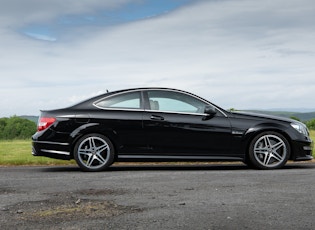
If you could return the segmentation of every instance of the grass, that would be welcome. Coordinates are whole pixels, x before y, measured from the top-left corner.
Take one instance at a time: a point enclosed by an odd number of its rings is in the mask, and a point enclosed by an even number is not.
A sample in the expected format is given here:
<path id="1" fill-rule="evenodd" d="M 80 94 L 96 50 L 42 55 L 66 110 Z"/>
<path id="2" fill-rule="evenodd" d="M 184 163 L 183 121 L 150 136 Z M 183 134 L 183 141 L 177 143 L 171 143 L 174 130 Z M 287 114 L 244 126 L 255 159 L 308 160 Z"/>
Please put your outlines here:
<path id="1" fill-rule="evenodd" d="M 310 136 L 314 143 L 315 143 L 315 130 L 310 130 Z M 315 159 L 315 148 L 314 146 L 312 154 Z"/>
<path id="2" fill-rule="evenodd" d="M 34 157 L 31 152 L 32 150 L 31 141 L 29 140 L 10 140 L 8 141 L 0 141 L 0 165 L 8 166 L 11 165 L 65 165 L 74 164 L 74 162 L 73 161 L 69 161 L 53 159 L 45 157 Z"/>
<path id="3" fill-rule="evenodd" d="M 32 156 L 31 151 L 31 140 L 13 140 L 11 141 L 0 141 L 0 165 L 8 166 L 13 165 L 65 165 L 76 164 L 73 160 L 70 161 L 53 159 L 45 157 L 36 157 Z M 310 130 L 310 134 L 313 141 L 315 140 L 315 130 Z M 315 151 L 313 148 L 313 156 L 315 159 Z"/>

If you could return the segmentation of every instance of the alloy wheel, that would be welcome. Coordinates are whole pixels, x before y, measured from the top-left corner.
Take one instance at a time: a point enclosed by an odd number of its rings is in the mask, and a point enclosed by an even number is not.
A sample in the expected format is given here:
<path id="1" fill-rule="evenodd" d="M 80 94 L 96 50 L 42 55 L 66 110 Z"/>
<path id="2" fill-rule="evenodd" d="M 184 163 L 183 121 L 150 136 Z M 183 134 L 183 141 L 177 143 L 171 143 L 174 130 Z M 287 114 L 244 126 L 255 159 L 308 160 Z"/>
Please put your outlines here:
<path id="1" fill-rule="evenodd" d="M 286 162 L 288 155 L 288 150 L 287 145 L 283 139 L 277 135 L 270 134 L 262 135 L 259 139 L 258 138 L 254 144 L 253 153 L 255 159 L 260 166 L 268 168 L 275 168 L 280 165 L 281 165 Z"/>
<path id="2" fill-rule="evenodd" d="M 88 171 L 99 171 L 105 168 L 111 164 L 113 160 L 113 153 L 110 141 L 104 137 L 100 135 L 90 135 L 83 138 L 78 142 L 75 153 L 75 158 L 78 164 L 83 170 Z"/>

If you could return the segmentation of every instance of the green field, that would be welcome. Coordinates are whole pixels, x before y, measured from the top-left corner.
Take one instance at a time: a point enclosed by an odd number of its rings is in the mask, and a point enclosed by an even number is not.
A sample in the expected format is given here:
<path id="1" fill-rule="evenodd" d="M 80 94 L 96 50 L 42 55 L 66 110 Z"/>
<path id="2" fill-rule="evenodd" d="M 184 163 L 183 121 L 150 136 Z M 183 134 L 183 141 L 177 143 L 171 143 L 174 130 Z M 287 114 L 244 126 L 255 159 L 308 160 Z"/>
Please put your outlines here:
<path id="1" fill-rule="evenodd" d="M 0 165 L 8 166 L 11 165 L 64 165 L 75 164 L 74 160 L 69 161 L 61 160 L 57 160 L 44 157 L 36 157 L 32 156 L 31 151 L 31 141 L 29 140 L 14 140 L 12 141 L 0 141 Z M 315 130 L 310 131 L 312 140 L 315 140 Z M 313 148 L 313 155 L 315 159 L 315 152 Z"/>
<path id="2" fill-rule="evenodd" d="M 32 147 L 31 146 L 31 141 L 29 140 L 14 140 L 10 141 L 0 141 L 0 165 L 57 165 L 74 164 L 75 162 L 73 161 L 57 160 L 45 157 L 36 157 L 32 156 L 31 151 Z"/>

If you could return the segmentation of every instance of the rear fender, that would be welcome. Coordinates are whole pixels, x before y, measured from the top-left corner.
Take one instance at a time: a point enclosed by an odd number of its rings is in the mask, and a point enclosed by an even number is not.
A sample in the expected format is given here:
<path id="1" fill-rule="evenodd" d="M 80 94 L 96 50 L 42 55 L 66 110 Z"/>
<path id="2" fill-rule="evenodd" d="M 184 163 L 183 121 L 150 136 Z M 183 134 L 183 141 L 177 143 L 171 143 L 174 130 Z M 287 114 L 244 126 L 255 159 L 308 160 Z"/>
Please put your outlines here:
<path id="1" fill-rule="evenodd" d="M 71 147 L 71 154 L 73 157 L 73 150 L 76 143 L 81 137 L 88 134 L 95 133 L 103 135 L 110 139 L 113 144 L 115 149 L 117 144 L 119 145 L 119 139 L 116 132 L 113 129 L 105 127 L 98 123 L 87 123 L 89 124 L 84 124 L 80 126 L 76 129 L 70 134 L 71 140 L 70 139 Z"/>

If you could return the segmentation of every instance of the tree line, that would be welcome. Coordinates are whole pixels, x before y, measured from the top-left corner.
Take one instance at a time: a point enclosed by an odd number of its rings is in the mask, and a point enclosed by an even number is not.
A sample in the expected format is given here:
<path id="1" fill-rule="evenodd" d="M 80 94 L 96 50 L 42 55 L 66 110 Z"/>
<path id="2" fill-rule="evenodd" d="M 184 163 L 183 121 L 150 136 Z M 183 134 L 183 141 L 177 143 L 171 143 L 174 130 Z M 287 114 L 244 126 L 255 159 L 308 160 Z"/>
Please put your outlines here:
<path id="1" fill-rule="evenodd" d="M 24 139 L 30 139 L 32 135 L 36 132 L 37 128 L 37 127 L 36 123 L 30 120 L 16 116 L 12 116 L 14 117 L 6 118 L 0 118 L 0 140 Z M 305 123 L 309 129 L 314 130 L 315 130 L 315 119 L 313 119 L 306 122 Z"/>
<path id="2" fill-rule="evenodd" d="M 315 119 L 311 119 L 313 120 L 310 120 L 306 122 L 305 123 L 307 127 L 311 130 L 315 130 Z"/>
<path id="3" fill-rule="evenodd" d="M 13 116 L 9 118 L 0 118 L 0 140 L 24 139 L 30 139 L 32 135 L 36 132 L 37 128 L 37 124 L 34 122 L 27 119 L 21 118 L 17 116 Z"/>

